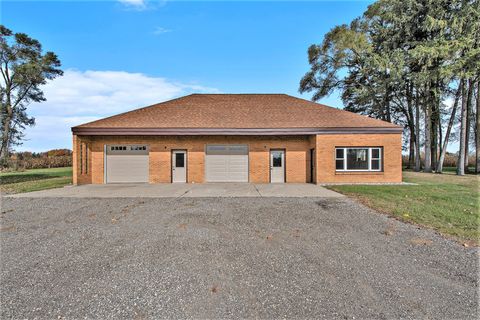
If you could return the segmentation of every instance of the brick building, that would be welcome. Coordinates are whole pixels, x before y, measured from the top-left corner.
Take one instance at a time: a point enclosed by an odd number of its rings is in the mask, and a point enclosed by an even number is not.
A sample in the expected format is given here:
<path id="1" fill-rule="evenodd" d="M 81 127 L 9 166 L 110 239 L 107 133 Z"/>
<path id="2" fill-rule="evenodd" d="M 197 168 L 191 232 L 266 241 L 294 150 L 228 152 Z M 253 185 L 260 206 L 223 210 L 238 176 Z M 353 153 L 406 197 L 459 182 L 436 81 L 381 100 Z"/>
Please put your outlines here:
<path id="1" fill-rule="evenodd" d="M 167 183 L 176 182 L 199 183 L 207 182 L 298 183 L 327 183 L 402 182 L 401 158 L 402 142 L 402 128 L 393 124 L 282 94 L 193 94 L 187 96 L 73 127 L 73 148 L 74 184 L 96 183 Z"/>

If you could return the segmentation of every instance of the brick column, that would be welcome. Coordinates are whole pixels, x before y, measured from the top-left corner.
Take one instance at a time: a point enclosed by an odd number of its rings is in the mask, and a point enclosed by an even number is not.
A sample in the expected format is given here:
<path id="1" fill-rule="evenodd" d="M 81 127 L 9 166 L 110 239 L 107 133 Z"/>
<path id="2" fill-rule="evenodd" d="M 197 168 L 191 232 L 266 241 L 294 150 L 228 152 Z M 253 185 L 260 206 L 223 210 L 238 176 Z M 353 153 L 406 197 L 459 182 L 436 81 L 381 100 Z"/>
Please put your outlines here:
<path id="1" fill-rule="evenodd" d="M 73 185 L 77 185 L 78 183 L 78 164 L 77 166 L 78 160 L 78 155 L 77 140 L 77 136 L 75 135 L 73 135 L 72 144 L 72 181 Z"/>

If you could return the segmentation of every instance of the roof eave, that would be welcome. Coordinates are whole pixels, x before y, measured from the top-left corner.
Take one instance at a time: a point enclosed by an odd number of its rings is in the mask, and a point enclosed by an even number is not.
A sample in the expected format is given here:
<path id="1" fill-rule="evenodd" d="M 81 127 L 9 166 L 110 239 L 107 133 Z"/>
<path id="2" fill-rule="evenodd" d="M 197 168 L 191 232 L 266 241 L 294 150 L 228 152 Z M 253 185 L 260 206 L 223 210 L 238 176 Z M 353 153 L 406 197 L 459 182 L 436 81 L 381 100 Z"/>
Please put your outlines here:
<path id="1" fill-rule="evenodd" d="M 76 135 L 87 135 L 96 136 L 101 135 L 106 136 L 133 135 L 150 136 L 161 135 L 185 135 L 189 136 L 200 135 L 306 135 L 329 134 L 397 134 L 403 132 L 403 128 L 398 126 L 393 127 L 341 127 L 319 128 L 117 128 L 105 128 L 83 127 L 72 127 L 72 133 Z"/>

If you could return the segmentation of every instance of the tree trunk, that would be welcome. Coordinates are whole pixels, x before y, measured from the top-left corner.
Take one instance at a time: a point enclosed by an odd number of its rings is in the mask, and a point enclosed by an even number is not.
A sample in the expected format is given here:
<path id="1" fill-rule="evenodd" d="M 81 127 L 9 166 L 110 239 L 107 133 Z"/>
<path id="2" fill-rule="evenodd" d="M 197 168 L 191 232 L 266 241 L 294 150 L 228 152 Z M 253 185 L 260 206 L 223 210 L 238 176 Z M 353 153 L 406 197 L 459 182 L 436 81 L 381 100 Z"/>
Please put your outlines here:
<path id="1" fill-rule="evenodd" d="M 480 80 L 478 81 L 477 82 L 477 89 L 476 110 L 476 170 L 475 170 L 478 175 L 480 172 L 480 120 Z"/>
<path id="2" fill-rule="evenodd" d="M 468 167 L 469 153 L 469 148 L 471 120 L 472 102 L 472 97 L 474 90 L 474 84 L 473 80 L 469 80 L 468 87 L 467 101 L 466 120 L 466 127 L 465 156 L 465 160 L 464 169 L 467 174 L 469 171 Z"/>
<path id="3" fill-rule="evenodd" d="M 438 122 L 438 142 L 437 153 L 438 157 L 436 161 L 436 167 L 438 166 L 438 162 L 441 154 L 443 150 L 442 149 L 443 134 L 442 127 L 442 123 L 441 118 Z"/>
<path id="4" fill-rule="evenodd" d="M 421 169 L 421 164 L 420 143 L 420 110 L 418 92 L 417 93 L 415 100 L 415 172 L 419 172 Z"/>
<path id="5" fill-rule="evenodd" d="M 385 86 L 385 92 L 383 110 L 383 119 L 386 121 L 391 122 L 390 105 L 390 91 L 388 83 Z"/>
<path id="6" fill-rule="evenodd" d="M 450 117 L 445 135 L 444 141 L 441 148 L 440 156 L 436 169 L 436 173 L 442 173 L 443 169 L 443 165 L 449 140 L 449 138 L 454 121 L 455 123 L 455 118 L 458 105 L 463 86 L 463 80 L 461 80 L 455 96 L 454 104 L 452 108 L 452 112 Z"/>
<path id="7" fill-rule="evenodd" d="M 9 126 L 10 120 L 6 116 L 4 120 L 3 128 L 0 151 L 0 160 L 4 165 L 8 159 L 9 153 L 9 139 Z"/>
<path id="8" fill-rule="evenodd" d="M 431 166 L 432 170 L 436 167 L 437 161 L 437 157 L 438 135 L 438 131 L 437 108 L 435 105 L 436 100 L 432 97 L 432 101 L 431 107 L 432 105 L 431 118 L 431 128 L 430 126 L 431 134 Z"/>
<path id="9" fill-rule="evenodd" d="M 407 168 L 409 169 L 413 169 L 415 165 L 415 143 L 416 139 L 415 134 L 415 127 L 412 103 L 412 86 L 407 83 L 406 90 L 406 96 L 407 106 L 406 115 L 408 126 L 410 132 L 409 147 L 409 156 Z"/>
<path id="10" fill-rule="evenodd" d="M 409 155 L 408 160 L 407 169 L 413 169 L 415 164 L 415 142 L 414 129 L 410 127 L 409 149 Z"/>
<path id="11" fill-rule="evenodd" d="M 431 85 L 433 89 L 431 89 L 431 123 L 432 121 L 431 130 L 431 138 L 432 136 L 431 145 L 431 155 L 432 169 L 436 169 L 439 157 L 439 152 L 441 141 L 442 141 L 439 137 L 441 133 L 441 123 L 440 106 L 441 100 L 440 102 L 439 86 L 440 88 L 438 77 L 436 82 L 432 82 Z"/>
<path id="12" fill-rule="evenodd" d="M 10 104 L 10 99 L 7 95 L 6 104 L 5 102 L 6 113 L 5 117 L 1 120 L 3 121 L 2 126 L 3 126 L 1 142 L 0 151 L 0 161 L 3 166 L 8 162 L 10 147 L 10 139 L 11 123 L 13 116 L 13 111 Z"/>
<path id="13" fill-rule="evenodd" d="M 424 172 L 432 172 L 431 161 L 431 133 L 432 129 L 431 127 L 432 123 L 431 118 L 431 112 L 430 99 L 425 99 L 424 97 L 425 119 L 425 133 L 424 131 L 425 139 L 425 148 L 424 146 L 425 153 L 424 158 L 425 156 L 424 163 Z"/>
<path id="14" fill-rule="evenodd" d="M 460 134 L 459 151 L 457 165 L 457 175 L 464 175 L 465 173 L 464 169 L 465 161 L 465 152 L 466 130 L 466 115 L 467 103 L 466 99 L 467 97 L 466 93 L 465 86 L 462 86 L 462 105 L 460 119 L 461 119 Z"/>

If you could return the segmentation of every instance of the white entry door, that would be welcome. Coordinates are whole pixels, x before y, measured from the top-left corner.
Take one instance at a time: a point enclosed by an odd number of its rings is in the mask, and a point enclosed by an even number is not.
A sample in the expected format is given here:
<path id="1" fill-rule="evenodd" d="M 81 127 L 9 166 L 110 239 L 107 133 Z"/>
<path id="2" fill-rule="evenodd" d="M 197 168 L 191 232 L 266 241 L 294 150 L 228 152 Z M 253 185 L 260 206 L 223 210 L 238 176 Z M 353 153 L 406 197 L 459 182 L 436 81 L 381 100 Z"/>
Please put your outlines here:
<path id="1" fill-rule="evenodd" d="M 285 151 L 283 150 L 271 150 L 270 153 L 270 182 L 273 183 L 284 183 L 285 181 Z"/>
<path id="2" fill-rule="evenodd" d="M 186 178 L 187 170 L 187 164 L 186 151 L 184 150 L 175 150 L 173 151 L 172 152 L 172 182 L 184 182 L 184 184 L 187 180 Z"/>

